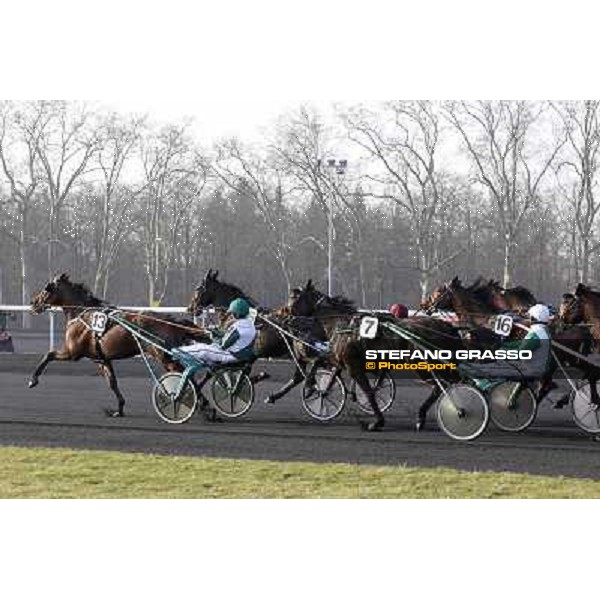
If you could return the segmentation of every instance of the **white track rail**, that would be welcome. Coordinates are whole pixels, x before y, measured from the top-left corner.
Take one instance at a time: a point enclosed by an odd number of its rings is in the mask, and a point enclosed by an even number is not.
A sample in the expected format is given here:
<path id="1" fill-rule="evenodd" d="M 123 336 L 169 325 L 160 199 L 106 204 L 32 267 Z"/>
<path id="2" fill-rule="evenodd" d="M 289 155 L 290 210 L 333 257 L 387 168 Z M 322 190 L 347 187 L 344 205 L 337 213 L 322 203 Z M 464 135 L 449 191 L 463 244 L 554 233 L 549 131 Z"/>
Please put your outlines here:
<path id="1" fill-rule="evenodd" d="M 155 313 L 174 314 L 188 314 L 187 307 L 160 307 L 138 306 L 118 306 L 115 308 L 126 311 L 139 312 L 150 311 Z M 56 313 L 61 312 L 61 308 L 53 308 L 46 311 L 49 316 L 49 349 L 54 351 L 56 344 Z M 15 305 L 0 305 L 0 312 L 19 313 L 25 313 L 30 312 L 31 306 Z"/>

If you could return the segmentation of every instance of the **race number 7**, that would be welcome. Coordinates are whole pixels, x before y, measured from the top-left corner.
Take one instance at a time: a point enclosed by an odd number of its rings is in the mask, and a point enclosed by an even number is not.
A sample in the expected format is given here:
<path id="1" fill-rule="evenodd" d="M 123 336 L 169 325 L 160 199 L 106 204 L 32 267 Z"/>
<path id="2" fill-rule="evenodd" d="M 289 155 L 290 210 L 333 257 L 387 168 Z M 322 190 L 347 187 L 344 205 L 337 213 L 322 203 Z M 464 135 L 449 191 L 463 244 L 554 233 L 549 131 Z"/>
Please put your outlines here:
<path id="1" fill-rule="evenodd" d="M 361 321 L 360 327 L 359 334 L 361 338 L 373 339 L 376 337 L 378 328 L 378 319 L 374 317 L 363 317 Z"/>
<path id="2" fill-rule="evenodd" d="M 506 337 L 510 335 L 513 325 L 513 318 L 509 315 L 499 315 L 496 319 L 494 329 L 495 333 L 501 336 Z"/>

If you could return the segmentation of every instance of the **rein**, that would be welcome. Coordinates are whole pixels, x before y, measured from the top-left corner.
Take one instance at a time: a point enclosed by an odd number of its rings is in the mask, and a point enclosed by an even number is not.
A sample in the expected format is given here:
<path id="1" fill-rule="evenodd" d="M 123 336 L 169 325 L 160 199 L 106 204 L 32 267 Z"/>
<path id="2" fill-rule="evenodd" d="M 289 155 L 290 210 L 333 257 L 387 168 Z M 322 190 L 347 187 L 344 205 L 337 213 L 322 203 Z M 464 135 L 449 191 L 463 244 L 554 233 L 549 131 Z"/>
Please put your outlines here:
<path id="1" fill-rule="evenodd" d="M 81 309 L 81 313 L 69 321 L 69 323 L 81 320 L 89 329 L 89 326 L 83 319 L 86 313 L 93 311 L 112 311 L 123 315 L 136 316 L 142 319 L 156 322 L 168 325 L 172 327 L 196 333 L 206 333 L 205 329 L 196 326 L 192 327 L 150 315 L 146 315 L 141 312 L 122 310 L 109 305 L 101 306 L 66 305 L 57 306 L 49 305 L 45 305 L 43 309 Z"/>

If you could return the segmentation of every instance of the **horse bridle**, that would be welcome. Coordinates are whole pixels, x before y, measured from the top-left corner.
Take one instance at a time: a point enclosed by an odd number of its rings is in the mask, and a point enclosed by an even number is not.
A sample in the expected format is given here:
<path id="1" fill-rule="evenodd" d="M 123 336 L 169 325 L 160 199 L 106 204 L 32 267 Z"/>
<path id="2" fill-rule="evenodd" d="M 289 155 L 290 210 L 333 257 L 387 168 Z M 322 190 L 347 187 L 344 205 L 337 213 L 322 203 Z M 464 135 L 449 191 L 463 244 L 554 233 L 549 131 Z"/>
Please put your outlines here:
<path id="1" fill-rule="evenodd" d="M 566 295 L 569 299 L 565 301 L 565 295 L 562 300 L 561 305 L 565 304 L 565 310 L 571 310 L 579 306 L 580 302 L 580 298 L 573 294 Z M 560 318 L 562 319 L 562 314 L 559 314 Z M 563 313 L 562 309 L 560 312 Z"/>
<path id="2" fill-rule="evenodd" d="M 443 290 L 439 297 L 434 301 L 431 304 L 428 308 L 424 309 L 426 314 L 429 316 L 434 312 L 441 301 L 452 291 L 448 285 L 445 285 Z"/>

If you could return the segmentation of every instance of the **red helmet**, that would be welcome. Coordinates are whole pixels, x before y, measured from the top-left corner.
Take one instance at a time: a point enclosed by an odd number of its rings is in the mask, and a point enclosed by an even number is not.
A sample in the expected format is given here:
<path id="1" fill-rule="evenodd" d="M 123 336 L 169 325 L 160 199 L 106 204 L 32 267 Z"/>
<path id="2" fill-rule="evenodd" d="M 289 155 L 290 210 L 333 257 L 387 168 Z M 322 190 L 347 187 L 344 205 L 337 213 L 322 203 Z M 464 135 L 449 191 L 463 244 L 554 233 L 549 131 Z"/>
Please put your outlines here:
<path id="1" fill-rule="evenodd" d="M 399 318 L 404 318 L 408 317 L 409 313 L 408 308 L 402 304 L 396 303 L 390 306 L 389 311 L 394 317 Z"/>

